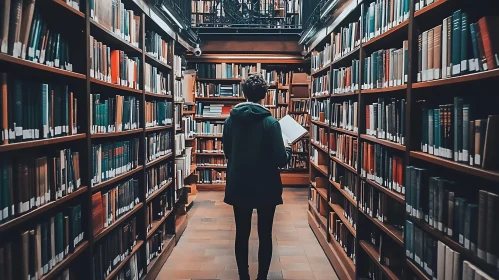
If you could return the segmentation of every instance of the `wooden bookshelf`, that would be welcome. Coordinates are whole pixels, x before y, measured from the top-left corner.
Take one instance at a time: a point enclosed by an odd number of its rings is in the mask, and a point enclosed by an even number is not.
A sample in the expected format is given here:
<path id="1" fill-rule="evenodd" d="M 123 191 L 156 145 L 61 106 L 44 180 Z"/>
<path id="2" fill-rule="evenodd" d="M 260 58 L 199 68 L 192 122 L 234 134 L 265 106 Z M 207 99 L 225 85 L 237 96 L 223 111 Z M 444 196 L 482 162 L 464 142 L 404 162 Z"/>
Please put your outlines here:
<path id="1" fill-rule="evenodd" d="M 357 148 L 366 142 L 378 144 L 385 148 L 389 155 L 396 155 L 402 158 L 404 167 L 402 177 L 405 177 L 405 166 L 413 166 L 426 169 L 430 175 L 452 180 L 465 182 L 456 193 L 462 191 L 469 203 L 478 203 L 476 198 L 480 189 L 497 193 L 496 185 L 499 180 L 499 171 L 485 169 L 422 152 L 420 147 L 422 122 L 418 101 L 424 100 L 433 108 L 434 104 L 452 104 L 454 96 L 462 97 L 468 104 L 485 96 L 487 104 L 474 103 L 475 112 L 483 119 L 499 113 L 488 105 L 498 101 L 496 97 L 487 94 L 499 78 L 499 68 L 478 72 L 465 72 L 460 75 L 447 78 L 418 82 L 418 51 L 422 47 L 417 36 L 441 24 L 443 19 L 453 15 L 459 9 L 473 15 L 471 22 L 475 23 L 483 16 L 491 14 L 486 6 L 478 8 L 475 4 L 462 1 L 438 0 L 416 10 L 415 5 L 419 1 L 410 1 L 409 14 L 396 25 L 386 29 L 372 39 L 365 41 L 361 39 L 359 46 L 335 59 L 332 50 L 330 56 L 334 60 L 323 68 L 316 70 L 311 69 L 312 81 L 322 73 L 343 67 L 348 67 L 353 59 L 358 59 L 360 64 L 356 71 L 360 81 L 359 90 L 338 94 L 315 96 L 310 99 L 328 99 L 332 103 L 348 101 L 357 102 L 358 132 L 332 127 L 323 122 L 311 121 L 315 125 L 327 128 L 327 140 L 331 133 L 342 133 L 357 137 Z M 411 222 L 433 240 L 442 242 L 460 255 L 461 260 L 467 260 L 493 278 L 499 277 L 497 269 L 488 265 L 485 261 L 472 254 L 456 241 L 422 221 L 414 218 L 406 213 L 401 213 L 396 221 L 383 222 L 362 211 L 362 207 L 357 207 L 356 214 L 357 236 L 355 246 L 356 258 L 354 268 L 358 267 L 363 269 L 354 270 L 354 279 L 368 278 L 367 269 L 369 259 L 377 265 L 377 269 L 388 279 L 432 279 L 425 271 L 406 257 L 405 252 L 408 243 L 403 233 L 399 228 L 406 228 L 406 222 Z M 378 50 L 399 49 L 407 39 L 407 80 L 396 86 L 363 90 L 362 81 L 368 73 L 363 60 Z M 368 135 L 366 131 L 366 105 L 375 103 L 378 98 L 386 100 L 393 98 L 406 101 L 404 129 L 405 145 Z M 372 1 L 365 3 L 344 3 L 337 6 L 339 13 L 327 27 L 317 26 L 318 31 L 313 39 L 305 40 L 305 47 L 309 47 L 309 54 L 323 51 L 326 44 L 332 44 L 331 35 L 322 36 L 322 41 L 317 39 L 317 34 L 336 34 L 353 22 L 366 22 L 365 14 Z M 362 161 L 363 156 L 359 147 L 356 152 L 358 167 L 354 168 L 328 153 L 328 157 L 340 167 L 355 175 L 375 192 L 382 194 L 387 198 L 384 213 L 406 208 L 406 196 L 387 187 L 365 178 L 361 174 Z M 332 192 L 338 193 L 355 206 L 359 204 L 339 184 L 330 180 L 330 161 L 324 159 L 322 153 L 329 151 L 329 142 L 325 148 L 311 142 L 310 147 L 319 151 L 320 167 L 311 161 L 310 181 L 321 175 L 330 181 Z M 395 256 L 404 260 L 402 267 L 391 267 L 381 263 L 378 248 L 370 244 L 370 233 L 373 227 L 380 229 L 379 234 L 394 241 L 393 248 L 385 245 L 384 238 L 382 246 L 387 250 L 396 252 Z M 327 253 L 331 244 L 335 244 L 340 251 L 344 249 L 333 239 L 330 244 L 320 243 L 337 272 L 345 268 L 342 262 L 346 257 Z M 313 214 L 309 210 L 309 224 L 319 240 L 323 238 Z M 341 212 L 341 205 L 331 205 L 330 211 Z M 336 88 L 335 80 L 331 78 L 329 90 Z M 479 182 L 480 188 L 468 188 L 475 181 Z M 404 187 L 411 183 L 404 178 Z M 338 275 L 340 279 L 348 279 L 348 276 Z M 422 195 L 428 195 L 426 189 L 421 191 Z M 343 215 L 339 214 L 339 219 L 344 219 Z M 470 120 L 480 119 L 474 116 Z M 343 221 L 347 226 L 349 221 Z"/>
<path id="2" fill-rule="evenodd" d="M 373 245 L 372 245 L 365 241 L 360 241 L 360 246 L 367 254 L 376 265 L 381 268 L 381 269 L 388 279 L 397 280 L 399 279 L 392 271 L 390 268 L 380 263 L 380 255 L 376 250 Z"/>
<path id="3" fill-rule="evenodd" d="M 84 133 L 77 134 L 68 136 L 57 137 L 46 139 L 22 142 L 3 145 L 0 145 L 0 152 L 12 151 L 29 148 L 52 145 L 57 144 L 84 139 L 86 138 L 86 134 Z"/>
<path id="4" fill-rule="evenodd" d="M 173 54 L 184 55 L 188 51 L 184 45 L 178 43 L 184 35 L 169 32 L 177 28 L 170 21 L 166 22 L 160 17 L 151 18 L 149 11 L 152 4 L 139 1 L 129 1 L 124 4 L 126 10 L 133 10 L 134 14 L 140 18 L 140 28 L 137 32 L 139 45 L 135 45 L 124 40 L 116 33 L 108 29 L 93 19 L 91 15 L 87 15 L 87 3 L 80 2 L 80 11 L 74 8 L 64 0 L 51 0 L 44 3 L 35 3 L 36 8 L 49 27 L 53 26 L 68 43 L 70 60 L 74 72 L 14 57 L 0 52 L 0 65 L 10 81 L 11 76 L 29 82 L 33 76 L 37 82 L 42 83 L 68 85 L 70 91 L 77 100 L 77 134 L 38 140 L 19 142 L 0 145 L 0 158 L 14 158 L 33 153 L 38 158 L 53 154 L 62 147 L 78 153 L 81 178 L 81 186 L 69 194 L 23 213 L 0 223 L 0 232 L 7 241 L 17 236 L 20 231 L 33 229 L 38 221 L 43 221 L 70 206 L 81 205 L 83 239 L 78 246 L 48 273 L 39 278 L 43 280 L 57 279 L 67 267 L 72 273 L 76 263 L 88 263 L 87 269 L 81 270 L 81 279 L 91 279 L 92 273 L 95 269 L 93 255 L 100 244 L 110 232 L 122 226 L 127 220 L 135 218 L 137 222 L 137 234 L 140 238 L 130 253 L 111 273 L 106 279 L 114 279 L 127 264 L 132 256 L 140 250 L 140 263 L 146 263 L 143 245 L 148 235 L 144 226 L 145 212 L 145 204 L 164 193 L 173 198 L 173 189 L 176 174 L 172 172 L 170 180 L 146 198 L 146 169 L 163 162 L 171 161 L 175 153 L 174 136 L 169 144 L 173 151 L 148 163 L 145 158 L 147 132 L 166 131 L 175 134 L 173 125 L 145 128 L 145 101 L 156 100 L 171 102 L 175 76 L 173 72 L 176 63 L 173 59 Z M 116 95 L 134 96 L 139 103 L 138 125 L 136 129 L 109 133 L 91 134 L 90 93 L 112 98 Z M 90 71 L 91 63 L 90 54 L 93 50 L 88 44 L 91 37 L 114 50 L 122 51 L 130 57 L 136 57 L 138 61 L 138 74 L 139 88 L 132 88 L 107 82 L 91 77 Z M 92 145 L 107 142 L 112 143 L 138 137 L 139 160 L 136 168 L 103 182 L 92 185 L 93 165 Z M 138 202 L 135 207 L 123 215 L 112 224 L 94 236 L 92 216 L 92 195 L 98 192 L 105 192 L 128 179 L 138 180 Z M 145 63 L 149 63 L 169 78 L 167 91 L 169 95 L 158 94 L 145 91 L 144 82 L 146 78 Z M 156 58 L 147 52 L 145 36 L 146 32 L 151 30 L 160 35 L 171 48 L 167 63 Z M 171 214 L 167 214 L 162 222 L 166 224 L 171 238 L 161 256 L 155 259 L 156 264 L 164 263 L 175 246 L 175 236 L 181 236 L 182 232 L 175 232 L 175 220 Z M 157 266 L 142 267 L 143 278 L 154 279 L 159 272 Z M 171 208 L 168 213 L 172 212 L 176 209 Z M 12 247 L 13 251 L 21 248 Z"/>

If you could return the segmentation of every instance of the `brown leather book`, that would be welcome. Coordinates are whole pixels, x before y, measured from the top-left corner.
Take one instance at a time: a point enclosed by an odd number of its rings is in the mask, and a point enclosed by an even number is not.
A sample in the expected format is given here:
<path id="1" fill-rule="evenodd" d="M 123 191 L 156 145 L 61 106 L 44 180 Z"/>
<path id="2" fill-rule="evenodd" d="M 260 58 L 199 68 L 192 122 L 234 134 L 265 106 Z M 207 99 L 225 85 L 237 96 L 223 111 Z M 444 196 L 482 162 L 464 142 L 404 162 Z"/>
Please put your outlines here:
<path id="1" fill-rule="evenodd" d="M 96 236 L 102 229 L 104 225 L 103 208 L 103 204 L 101 192 L 98 192 L 92 195 L 92 217 L 93 231 L 93 235 Z"/>
<path id="2" fill-rule="evenodd" d="M 30 253 L 29 246 L 29 231 L 25 231 L 25 232 L 21 234 L 22 249 L 21 250 L 21 260 L 19 260 L 21 263 L 21 271 L 20 275 L 22 276 L 22 279 L 31 279 L 28 277 L 29 273 L 29 251 Z"/>
<path id="3" fill-rule="evenodd" d="M 486 16 L 480 19 L 478 22 L 480 29 L 482 40 L 483 45 L 488 69 L 489 70 L 496 68 L 497 66 L 496 56 L 499 55 L 499 36 L 497 36 L 497 32 L 493 29 L 499 27 L 499 17 Z"/>
<path id="4" fill-rule="evenodd" d="M 497 144 L 499 140 L 499 115 L 490 115 L 488 118 L 484 143 L 483 152 L 482 168 L 490 170 L 499 170 L 499 152 L 497 149 Z"/>

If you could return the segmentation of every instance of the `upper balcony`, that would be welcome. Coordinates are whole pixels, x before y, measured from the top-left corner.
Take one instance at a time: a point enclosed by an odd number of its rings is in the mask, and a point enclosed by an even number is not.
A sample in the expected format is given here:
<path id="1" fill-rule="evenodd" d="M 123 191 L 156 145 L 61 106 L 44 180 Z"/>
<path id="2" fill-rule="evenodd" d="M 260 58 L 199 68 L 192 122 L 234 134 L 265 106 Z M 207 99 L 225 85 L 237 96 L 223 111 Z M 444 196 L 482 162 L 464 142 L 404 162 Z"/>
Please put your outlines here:
<path id="1" fill-rule="evenodd" d="M 303 22 L 307 20 L 309 15 L 319 0 L 189 0 L 175 0 L 181 2 L 185 3 L 181 6 L 185 14 L 191 14 L 191 27 L 200 34 L 293 34 L 301 34 Z M 301 5 L 303 1 L 307 2 L 305 7 Z"/>

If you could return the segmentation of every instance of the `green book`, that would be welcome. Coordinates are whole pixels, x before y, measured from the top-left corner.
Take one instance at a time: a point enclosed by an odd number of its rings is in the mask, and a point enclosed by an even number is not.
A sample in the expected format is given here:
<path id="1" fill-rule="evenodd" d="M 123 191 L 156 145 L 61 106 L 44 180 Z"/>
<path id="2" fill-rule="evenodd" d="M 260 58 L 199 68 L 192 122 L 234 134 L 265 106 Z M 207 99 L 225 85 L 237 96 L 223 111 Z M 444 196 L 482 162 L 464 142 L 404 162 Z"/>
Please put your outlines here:
<path id="1" fill-rule="evenodd" d="M 434 114 L 433 116 L 434 130 L 434 153 L 435 155 L 440 156 L 440 137 L 441 133 L 440 120 L 440 109 L 435 109 L 433 110 Z"/>
<path id="2" fill-rule="evenodd" d="M 466 74 L 470 69 L 470 67 L 468 67 L 468 60 L 470 57 L 469 52 L 468 41 L 469 43 L 468 21 L 468 17 L 466 12 L 462 12 L 461 19 L 461 33 L 460 50 L 461 64 L 460 66 L 461 74 Z"/>
<path id="3" fill-rule="evenodd" d="M 452 76 L 456 76 L 461 74 L 461 32 L 462 34 L 461 26 L 462 18 L 461 14 L 461 10 L 458 10 L 453 13 L 452 18 L 452 33 L 451 52 L 452 72 Z"/>
<path id="4" fill-rule="evenodd" d="M 56 214 L 55 219 L 55 237 L 56 235 L 55 242 L 56 242 L 55 246 L 56 250 L 55 249 L 56 255 L 56 261 L 57 263 L 61 261 L 64 257 L 64 248 L 63 244 L 64 238 L 63 221 L 63 217 L 62 212 L 60 212 Z"/>

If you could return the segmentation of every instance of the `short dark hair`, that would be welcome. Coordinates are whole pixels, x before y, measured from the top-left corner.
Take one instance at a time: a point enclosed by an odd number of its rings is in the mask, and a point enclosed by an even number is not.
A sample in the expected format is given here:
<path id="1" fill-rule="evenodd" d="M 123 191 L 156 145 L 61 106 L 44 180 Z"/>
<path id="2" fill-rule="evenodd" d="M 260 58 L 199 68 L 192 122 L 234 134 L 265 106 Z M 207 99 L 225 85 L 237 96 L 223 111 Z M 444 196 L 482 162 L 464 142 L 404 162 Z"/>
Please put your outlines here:
<path id="1" fill-rule="evenodd" d="M 242 89 L 244 94 L 248 100 L 249 101 L 253 102 L 257 102 L 265 98 L 267 91 L 268 87 L 269 87 L 267 82 L 265 80 L 262 75 L 258 74 L 255 74 L 251 75 L 243 81 L 242 85 Z"/>

